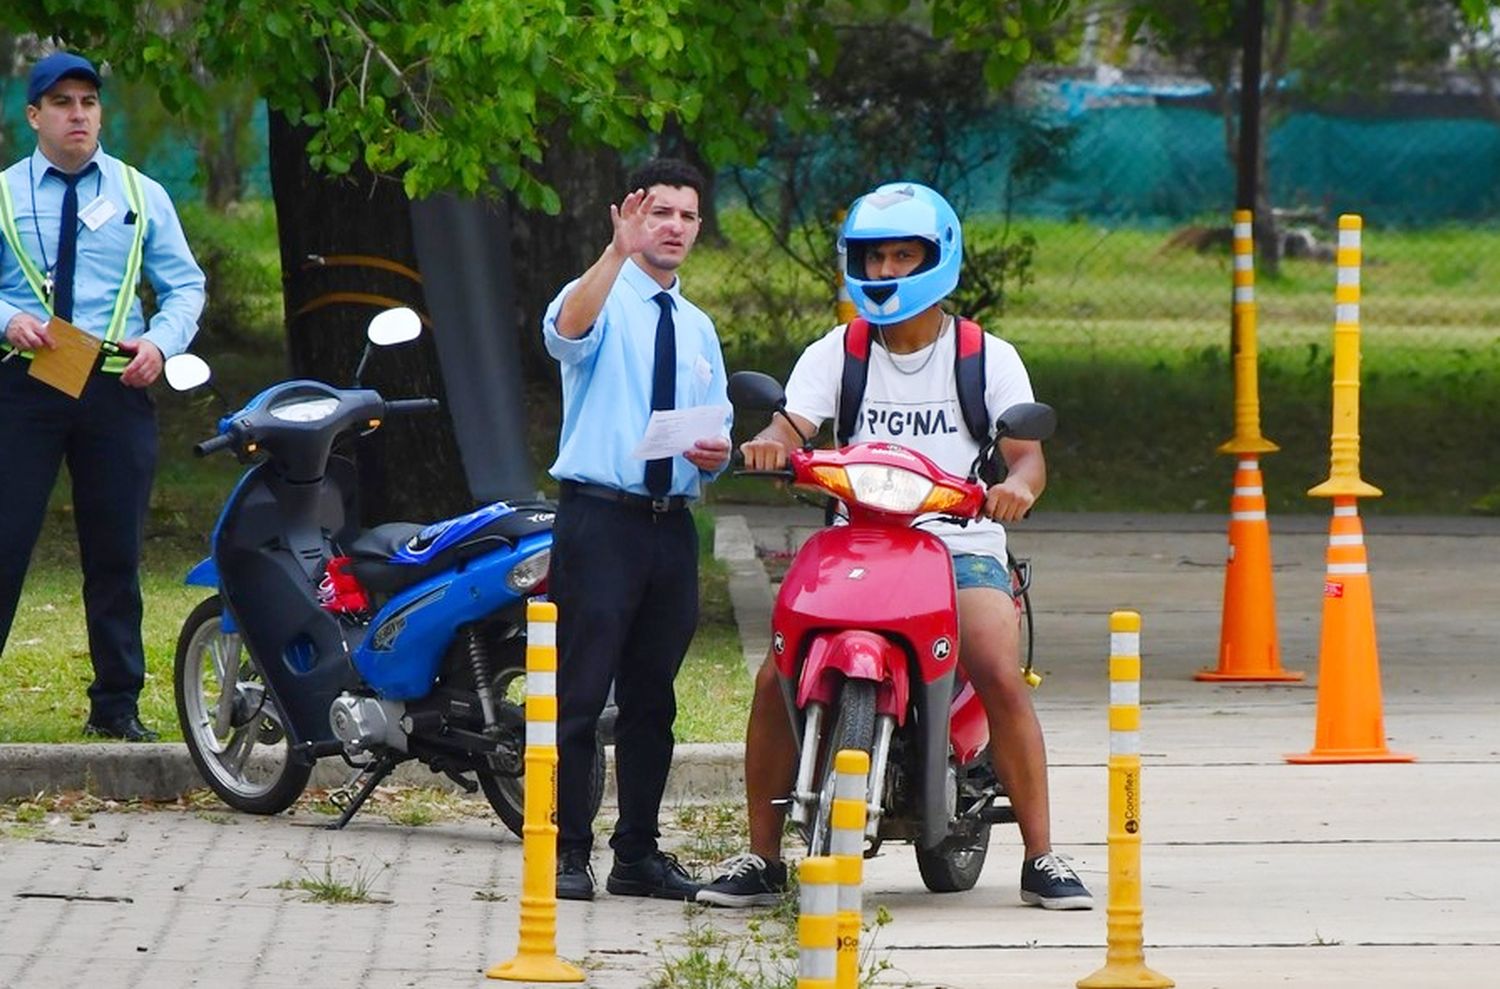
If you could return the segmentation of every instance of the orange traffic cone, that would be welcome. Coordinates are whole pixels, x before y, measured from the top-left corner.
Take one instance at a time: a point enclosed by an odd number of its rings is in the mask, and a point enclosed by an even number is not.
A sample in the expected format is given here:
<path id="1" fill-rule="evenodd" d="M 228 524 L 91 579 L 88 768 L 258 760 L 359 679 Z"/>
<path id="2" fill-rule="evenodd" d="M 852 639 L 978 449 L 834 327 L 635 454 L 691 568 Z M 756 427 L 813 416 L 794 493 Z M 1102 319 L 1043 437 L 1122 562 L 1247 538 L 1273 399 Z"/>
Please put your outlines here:
<path id="1" fill-rule="evenodd" d="M 1286 756 L 1293 763 L 1410 762 L 1416 756 L 1389 752 L 1385 740 L 1372 598 L 1363 533 L 1354 496 L 1334 496 L 1324 589 L 1315 744 L 1311 752 Z"/>
<path id="2" fill-rule="evenodd" d="M 1226 568 L 1218 668 L 1200 670 L 1194 677 L 1201 681 L 1301 681 L 1305 673 L 1282 670 L 1276 629 L 1268 523 L 1262 478 L 1257 458 L 1245 455 L 1237 462 L 1228 531 L 1229 556 Z"/>

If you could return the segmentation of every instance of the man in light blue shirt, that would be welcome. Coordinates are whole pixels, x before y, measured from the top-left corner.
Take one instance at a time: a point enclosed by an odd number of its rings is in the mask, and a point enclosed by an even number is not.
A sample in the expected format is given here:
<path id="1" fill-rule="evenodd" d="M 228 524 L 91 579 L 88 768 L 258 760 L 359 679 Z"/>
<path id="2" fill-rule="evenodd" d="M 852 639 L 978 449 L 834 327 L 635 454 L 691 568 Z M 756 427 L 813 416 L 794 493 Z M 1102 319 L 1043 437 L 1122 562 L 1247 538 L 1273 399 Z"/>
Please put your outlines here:
<path id="1" fill-rule="evenodd" d="M 183 351 L 193 339 L 204 301 L 204 276 L 189 249 L 171 200 L 160 185 L 100 149 L 100 77 L 88 59 L 59 51 L 37 61 L 29 77 L 26 116 L 38 139 L 35 152 L 0 173 L 0 426 L 0 461 L 6 473 L 6 510 L 0 514 L 0 651 L 4 650 L 51 489 L 64 459 L 72 480 L 74 510 L 84 574 L 84 598 L 94 678 L 84 734 L 148 742 L 157 735 L 138 720 L 137 698 L 144 682 L 139 565 L 157 446 L 154 404 L 145 390 L 159 376 L 165 358 Z M 37 351 L 58 346 L 48 322 L 55 316 L 103 339 L 100 361 L 77 399 L 29 376 L 29 366 Z M 147 324 L 136 292 L 143 274 L 156 290 L 157 311 Z"/>
<path id="2" fill-rule="evenodd" d="M 618 710 L 615 738 L 619 816 L 610 844 L 615 857 L 606 888 L 615 895 L 692 900 L 699 886 L 657 844 L 659 807 L 672 757 L 676 706 L 673 682 L 695 630 L 698 610 L 697 533 L 688 505 L 728 462 L 730 418 L 722 353 L 711 319 L 683 296 L 676 272 L 699 233 L 702 176 L 683 162 L 658 158 L 636 171 L 621 204 L 611 207 L 613 238 L 593 266 L 562 289 L 543 317 L 544 342 L 562 367 L 563 419 L 559 455 L 550 472 L 560 483 L 560 503 L 553 534 L 549 592 L 558 605 L 558 897 L 592 900 L 592 812 L 587 799 L 597 723 L 613 680 Z M 724 418 L 679 455 L 643 461 L 633 456 L 654 411 L 722 405 Z"/>

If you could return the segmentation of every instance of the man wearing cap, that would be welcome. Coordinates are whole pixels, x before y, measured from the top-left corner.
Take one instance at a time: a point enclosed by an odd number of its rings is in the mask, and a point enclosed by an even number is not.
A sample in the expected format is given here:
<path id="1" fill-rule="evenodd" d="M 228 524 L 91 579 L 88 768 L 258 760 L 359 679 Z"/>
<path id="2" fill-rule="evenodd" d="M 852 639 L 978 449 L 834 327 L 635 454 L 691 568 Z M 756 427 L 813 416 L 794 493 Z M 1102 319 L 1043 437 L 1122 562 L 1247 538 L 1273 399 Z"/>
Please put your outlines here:
<path id="1" fill-rule="evenodd" d="M 29 76 L 25 118 L 38 137 L 36 150 L 0 174 L 0 448 L 5 481 L 0 507 L 0 654 L 5 649 L 27 568 L 61 462 L 68 464 L 84 579 L 83 594 L 93 668 L 86 735 L 150 742 L 158 736 L 138 718 L 137 699 L 144 682 L 139 564 L 157 449 L 154 403 L 145 389 L 159 376 L 165 358 L 185 350 L 194 336 L 204 300 L 204 275 L 191 254 L 172 202 L 162 186 L 100 149 L 100 77 L 91 62 L 75 53 L 57 52 L 38 60 Z M 28 375 L 30 361 L 38 351 L 58 346 L 48 324 L 54 316 L 104 340 L 103 358 L 76 399 Z M 155 289 L 158 311 L 146 322 L 136 292 L 143 273 Z"/>

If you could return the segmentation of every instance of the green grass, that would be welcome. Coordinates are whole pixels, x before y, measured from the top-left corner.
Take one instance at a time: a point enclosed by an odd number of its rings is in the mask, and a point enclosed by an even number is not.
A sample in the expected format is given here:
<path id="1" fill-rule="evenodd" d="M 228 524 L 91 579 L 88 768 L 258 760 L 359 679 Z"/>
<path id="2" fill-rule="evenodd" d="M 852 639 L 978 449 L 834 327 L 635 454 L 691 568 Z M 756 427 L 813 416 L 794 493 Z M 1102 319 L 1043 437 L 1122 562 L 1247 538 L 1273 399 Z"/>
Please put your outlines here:
<path id="1" fill-rule="evenodd" d="M 391 902 L 373 894 L 375 880 L 389 867 L 387 863 L 362 863 L 348 856 L 334 856 L 330 848 L 326 858 L 317 863 L 318 869 L 307 863 L 301 863 L 299 875 L 274 884 L 273 888 L 301 893 L 308 902 L 335 904 L 361 904 Z"/>

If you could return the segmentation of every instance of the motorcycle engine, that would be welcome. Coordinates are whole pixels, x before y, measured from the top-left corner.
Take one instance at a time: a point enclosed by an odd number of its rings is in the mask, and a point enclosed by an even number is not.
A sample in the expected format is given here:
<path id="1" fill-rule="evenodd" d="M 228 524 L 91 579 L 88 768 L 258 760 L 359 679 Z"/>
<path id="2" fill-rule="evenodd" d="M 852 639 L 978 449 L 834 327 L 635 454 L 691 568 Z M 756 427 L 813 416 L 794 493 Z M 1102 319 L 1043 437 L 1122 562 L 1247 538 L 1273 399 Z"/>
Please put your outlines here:
<path id="1" fill-rule="evenodd" d="M 351 754 L 363 752 L 379 746 L 384 746 L 407 751 L 407 735 L 399 726 L 406 709 L 404 704 L 344 693 L 334 700 L 330 708 L 330 723 L 335 736 L 340 739 Z"/>

